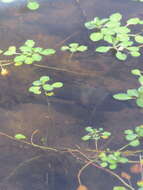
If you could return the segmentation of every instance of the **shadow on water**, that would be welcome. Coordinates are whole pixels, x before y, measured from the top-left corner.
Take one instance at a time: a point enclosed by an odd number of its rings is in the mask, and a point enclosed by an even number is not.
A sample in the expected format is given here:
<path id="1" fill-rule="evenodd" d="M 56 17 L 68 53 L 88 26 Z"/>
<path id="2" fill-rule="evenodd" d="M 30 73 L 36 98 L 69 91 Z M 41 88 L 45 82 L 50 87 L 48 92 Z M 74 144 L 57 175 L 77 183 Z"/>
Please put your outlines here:
<path id="1" fill-rule="evenodd" d="M 0 36 L 1 48 L 5 49 L 11 45 L 19 46 L 28 39 L 32 39 L 36 41 L 37 45 L 46 48 L 55 48 L 57 51 L 57 56 L 45 58 L 41 64 L 54 68 L 41 68 L 32 66 L 10 67 L 10 73 L 8 77 L 4 77 L 0 76 L 0 132 L 13 136 L 17 133 L 25 134 L 30 139 L 31 134 L 38 129 L 39 133 L 35 135 L 34 143 L 41 144 L 41 137 L 47 138 L 46 145 L 63 149 L 66 147 L 73 148 L 79 146 L 84 149 L 92 145 L 82 142 L 81 138 L 84 134 L 84 128 L 89 125 L 96 127 L 101 127 L 112 132 L 114 136 L 114 143 L 110 144 L 114 147 L 120 147 L 123 141 L 122 136 L 122 130 L 130 128 L 142 124 L 142 112 L 130 102 L 118 102 L 113 100 L 112 96 L 115 92 L 122 91 L 128 88 L 133 88 L 137 86 L 136 80 L 130 74 L 130 70 L 136 66 L 140 67 L 140 63 L 136 59 L 127 61 L 121 65 L 111 54 L 103 55 L 94 54 L 89 51 L 83 55 L 80 54 L 76 55 L 69 61 L 69 53 L 60 53 L 59 48 L 67 37 L 72 36 L 65 42 L 70 42 L 77 41 L 82 44 L 88 45 L 94 49 L 87 36 L 87 32 L 83 26 L 84 22 L 91 19 L 95 16 L 107 17 L 114 12 L 119 12 L 124 15 L 124 19 L 132 17 L 142 17 L 142 12 L 143 4 L 139 4 L 128 0 L 124 1 L 106 0 L 84 0 L 80 1 L 72 0 L 49 0 L 48 2 L 40 1 L 40 9 L 33 12 L 25 8 L 25 1 L 16 1 L 10 4 L 0 3 Z M 53 153 L 49 151 L 36 149 L 30 146 L 19 143 L 2 136 L 0 139 L 0 169 L 0 190 L 74 190 L 78 187 L 77 174 L 82 165 L 81 161 L 73 157 L 67 153 Z M 32 95 L 28 93 L 28 88 L 32 82 L 42 75 L 49 75 L 56 81 L 62 81 L 65 87 L 57 91 L 56 96 L 51 98 L 50 103 L 50 112 L 48 109 L 46 97 Z M 106 189 L 111 190 L 114 184 L 118 183 L 109 175 L 93 167 L 89 167 L 82 174 L 81 179 L 86 186 L 91 190 Z"/>

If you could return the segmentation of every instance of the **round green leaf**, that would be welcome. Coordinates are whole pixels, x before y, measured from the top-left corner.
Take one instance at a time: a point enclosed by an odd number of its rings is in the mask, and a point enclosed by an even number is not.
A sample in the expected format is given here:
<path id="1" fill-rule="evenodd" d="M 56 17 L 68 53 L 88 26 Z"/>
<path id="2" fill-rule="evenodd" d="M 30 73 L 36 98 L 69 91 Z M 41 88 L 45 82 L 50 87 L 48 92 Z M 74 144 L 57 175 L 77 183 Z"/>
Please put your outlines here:
<path id="1" fill-rule="evenodd" d="M 138 139 L 130 142 L 130 146 L 131 146 L 135 147 L 140 145 L 140 143 Z"/>
<path id="2" fill-rule="evenodd" d="M 128 88 L 127 93 L 130 97 L 138 97 L 139 94 L 137 90 L 135 89 L 129 89 Z"/>
<path id="3" fill-rule="evenodd" d="M 35 86 L 40 86 L 42 84 L 41 81 L 37 80 L 38 81 L 34 81 L 32 84 Z"/>
<path id="4" fill-rule="evenodd" d="M 108 165 L 108 163 L 107 162 L 104 162 L 100 163 L 100 166 L 103 167 L 107 167 Z"/>
<path id="5" fill-rule="evenodd" d="M 137 138 L 137 135 L 133 133 L 134 134 L 129 134 L 125 136 L 125 139 L 129 141 L 131 141 Z"/>
<path id="6" fill-rule="evenodd" d="M 135 25 L 140 23 L 140 19 L 138 18 L 132 18 L 128 20 L 127 23 L 129 25 Z"/>
<path id="7" fill-rule="evenodd" d="M 104 53 L 109 51 L 111 48 L 110 46 L 101 46 L 97 48 L 96 47 L 96 52 Z"/>
<path id="8" fill-rule="evenodd" d="M 142 86 L 143 84 L 143 76 L 140 76 L 138 79 L 139 82 Z"/>
<path id="9" fill-rule="evenodd" d="M 22 140 L 27 138 L 26 137 L 25 135 L 18 133 L 20 134 L 16 134 L 14 137 L 18 140 Z"/>
<path id="10" fill-rule="evenodd" d="M 103 34 L 98 32 L 95 32 L 90 34 L 90 39 L 95 42 L 95 41 L 99 41 L 100 40 L 103 38 Z"/>
<path id="11" fill-rule="evenodd" d="M 114 21 L 118 21 L 122 19 L 122 15 L 119 13 L 115 13 L 113 14 L 109 17 L 110 19 L 110 20 Z"/>
<path id="12" fill-rule="evenodd" d="M 63 83 L 61 82 L 56 82 L 52 84 L 52 87 L 55 88 L 59 88 L 63 87 Z"/>
<path id="13" fill-rule="evenodd" d="M 86 135 L 81 138 L 83 141 L 86 141 L 90 139 L 92 137 L 88 135 Z"/>
<path id="14" fill-rule="evenodd" d="M 51 79 L 50 78 L 49 76 L 48 76 L 42 76 L 41 78 L 40 76 L 40 80 L 43 84 Z"/>
<path id="15" fill-rule="evenodd" d="M 141 55 L 140 52 L 136 51 L 132 51 L 130 52 L 131 56 L 135 57 L 139 57 Z"/>
<path id="16" fill-rule="evenodd" d="M 56 51 L 53 49 L 45 49 L 39 54 L 46 55 L 50 55 L 55 54 Z"/>
<path id="17" fill-rule="evenodd" d="M 143 98 L 137 98 L 136 100 L 136 104 L 140 107 L 143 108 Z"/>
<path id="18" fill-rule="evenodd" d="M 119 100 L 129 100 L 133 98 L 128 95 L 129 94 L 122 93 L 117 94 L 113 95 L 113 98 Z"/>
<path id="19" fill-rule="evenodd" d="M 116 164 L 113 164 L 109 165 L 109 167 L 112 171 L 113 170 L 117 168 L 117 165 Z"/>
<path id="20" fill-rule="evenodd" d="M 134 133 L 133 130 L 127 129 L 129 130 L 125 130 L 124 133 L 124 134 L 131 135 Z"/>
<path id="21" fill-rule="evenodd" d="M 82 45 L 78 47 L 77 50 L 81 52 L 83 52 L 87 50 L 89 48 L 86 46 Z"/>
<path id="22" fill-rule="evenodd" d="M 35 94 L 41 94 L 40 87 L 36 86 L 33 86 L 28 89 L 30 93 L 31 92 Z"/>
<path id="23" fill-rule="evenodd" d="M 139 35 L 136 35 L 135 37 L 135 41 L 142 44 L 143 42 L 143 36 Z"/>
<path id="24" fill-rule="evenodd" d="M 69 47 L 67 46 L 62 46 L 61 49 L 61 51 L 64 51 L 69 50 Z"/>
<path id="25" fill-rule="evenodd" d="M 128 190 L 123 186 L 114 186 L 113 190 Z"/>
<path id="26" fill-rule="evenodd" d="M 140 76 L 141 75 L 141 71 L 138 69 L 135 69 L 131 70 L 131 73 L 134 75 Z"/>
<path id="27" fill-rule="evenodd" d="M 35 43 L 33 40 L 27 40 L 25 43 L 26 46 L 30 47 L 34 47 Z"/>
<path id="28" fill-rule="evenodd" d="M 42 56 L 38 54 L 36 54 L 36 53 L 32 55 L 33 62 L 34 61 L 41 61 L 42 60 Z"/>
<path id="29" fill-rule="evenodd" d="M 127 55 L 118 51 L 116 54 L 116 56 L 119 60 L 123 61 L 127 59 Z"/>
<path id="30" fill-rule="evenodd" d="M 26 57 L 24 61 L 25 64 L 32 64 L 34 60 L 33 61 L 32 57 Z"/>
<path id="31" fill-rule="evenodd" d="M 32 1 L 28 2 L 27 6 L 30 10 L 34 10 L 38 9 L 40 5 L 39 4 L 39 3 L 35 1 Z"/>
<path id="32" fill-rule="evenodd" d="M 43 89 L 46 91 L 52 91 L 54 89 L 52 85 L 46 84 L 44 86 L 43 84 Z"/>
<path id="33" fill-rule="evenodd" d="M 26 56 L 24 55 L 19 55 L 21 56 L 17 56 L 14 58 L 14 62 L 23 62 L 26 58 Z"/>

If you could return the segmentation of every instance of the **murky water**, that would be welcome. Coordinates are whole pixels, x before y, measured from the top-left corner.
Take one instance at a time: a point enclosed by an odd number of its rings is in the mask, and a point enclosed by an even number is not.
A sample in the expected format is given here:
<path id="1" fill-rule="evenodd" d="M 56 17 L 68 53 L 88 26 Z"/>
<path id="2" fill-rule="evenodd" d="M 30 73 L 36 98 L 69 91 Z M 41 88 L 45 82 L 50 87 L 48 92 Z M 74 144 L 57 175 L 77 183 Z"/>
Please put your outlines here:
<path id="1" fill-rule="evenodd" d="M 142 124 L 143 120 L 142 113 L 132 102 L 119 102 L 112 99 L 112 94 L 122 91 L 128 88 L 137 88 L 137 83 L 134 77 L 130 74 L 130 70 L 137 67 L 141 69 L 142 58 L 136 59 L 132 58 L 123 63 L 117 60 L 109 53 L 105 55 L 95 53 L 94 55 L 92 50 L 82 54 L 78 53 L 69 62 L 69 53 L 59 51 L 59 48 L 62 44 L 76 41 L 82 44 L 88 45 L 93 48 L 88 38 L 87 31 L 83 26 L 84 22 L 89 20 L 96 16 L 106 17 L 115 12 L 120 12 L 125 19 L 133 17 L 138 17 L 143 18 L 142 10 L 143 4 L 134 2 L 130 0 L 78 0 L 47 0 L 49 1 L 42 0 L 39 9 L 32 12 L 25 7 L 25 1 L 18 1 L 8 4 L 0 3 L 0 48 L 5 49 L 11 45 L 21 46 L 28 38 L 36 41 L 36 45 L 45 48 L 53 48 L 57 50 L 57 54 L 53 56 L 43 59 L 40 63 L 50 68 L 41 68 L 34 66 L 8 67 L 10 72 L 8 76 L 4 77 L 0 76 L 0 132 L 13 136 L 17 133 L 25 134 L 30 142 L 31 133 L 38 129 L 39 131 L 34 138 L 35 143 L 41 144 L 41 137 L 47 137 L 46 145 L 62 149 L 67 148 L 75 148 L 79 146 L 83 149 L 91 146 L 90 144 L 82 142 L 81 138 L 84 134 L 84 129 L 87 125 L 91 125 L 95 127 L 102 127 L 107 130 L 112 132 L 114 136 L 113 141 L 113 147 L 120 147 L 123 140 L 121 136 L 121 131 Z M 10 139 L 5 136 L 0 136 L 0 190 L 74 190 L 78 187 L 77 174 L 82 165 L 81 161 L 64 152 L 54 152 L 32 147 Z M 42 75 L 49 75 L 56 81 L 62 81 L 65 87 L 57 91 L 56 96 L 51 98 L 50 111 L 45 97 L 32 95 L 28 92 L 28 88 L 34 80 L 38 79 Z M 118 183 L 118 181 L 105 173 L 91 166 L 84 171 L 81 178 L 83 184 L 87 186 L 89 190 L 111 190 L 114 184 Z"/>

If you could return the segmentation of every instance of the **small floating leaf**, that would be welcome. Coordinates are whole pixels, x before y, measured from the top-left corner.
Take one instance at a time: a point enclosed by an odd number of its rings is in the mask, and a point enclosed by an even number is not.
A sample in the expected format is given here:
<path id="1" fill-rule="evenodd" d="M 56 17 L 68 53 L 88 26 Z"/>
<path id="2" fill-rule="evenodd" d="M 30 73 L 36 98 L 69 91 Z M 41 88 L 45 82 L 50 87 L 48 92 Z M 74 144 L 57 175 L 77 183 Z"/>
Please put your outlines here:
<path id="1" fill-rule="evenodd" d="M 25 43 L 25 45 L 29 47 L 33 47 L 35 44 L 36 43 L 32 40 L 27 40 Z"/>
<path id="2" fill-rule="evenodd" d="M 116 56 L 119 60 L 123 61 L 127 59 L 127 55 L 123 53 L 119 52 L 118 53 L 117 51 Z"/>
<path id="3" fill-rule="evenodd" d="M 40 53 L 40 54 L 45 55 L 50 55 L 55 54 L 56 51 L 53 49 L 45 49 L 41 52 Z"/>
<path id="4" fill-rule="evenodd" d="M 50 77 L 48 76 L 42 76 L 41 78 L 40 76 L 40 80 L 43 84 L 44 83 L 50 80 Z"/>
<path id="5" fill-rule="evenodd" d="M 118 100 L 129 100 L 133 98 L 131 97 L 127 94 L 123 93 L 121 93 L 113 95 L 113 99 L 114 98 Z"/>
<path id="6" fill-rule="evenodd" d="M 134 75 L 140 76 L 141 74 L 140 70 L 138 69 L 135 69 L 131 70 L 131 73 Z"/>
<path id="7" fill-rule="evenodd" d="M 136 104 L 140 107 L 143 108 L 143 98 L 137 98 L 136 100 Z"/>
<path id="8" fill-rule="evenodd" d="M 25 135 L 18 133 L 20 134 L 16 134 L 14 137 L 18 140 L 22 140 L 27 138 L 26 137 Z"/>
<path id="9" fill-rule="evenodd" d="M 128 190 L 123 186 L 116 186 L 112 189 L 115 190 Z"/>
<path id="10" fill-rule="evenodd" d="M 129 25 L 135 25 L 140 23 L 140 19 L 138 18 L 132 18 L 128 20 L 127 23 Z"/>
<path id="11" fill-rule="evenodd" d="M 135 147 L 140 145 L 140 143 L 138 139 L 130 142 L 130 146 L 131 146 Z"/>
<path id="12" fill-rule="evenodd" d="M 139 35 L 136 35 L 135 37 L 135 41 L 139 43 L 143 43 L 143 36 Z"/>
<path id="13" fill-rule="evenodd" d="M 103 53 L 107 52 L 112 48 L 109 46 L 101 46 L 97 48 L 96 47 L 96 52 L 100 52 Z"/>
<path id="14" fill-rule="evenodd" d="M 35 1 L 30 1 L 32 2 L 28 2 L 27 6 L 30 10 L 34 10 L 38 9 L 40 5 L 38 5 L 40 4 Z"/>
<path id="15" fill-rule="evenodd" d="M 52 84 L 52 87 L 57 88 L 59 88 L 63 87 L 63 83 L 61 82 L 56 82 Z"/>
<path id="16" fill-rule="evenodd" d="M 98 32 L 93 32 L 95 33 L 91 33 L 90 38 L 91 40 L 95 42 L 96 41 L 98 41 L 102 39 L 103 38 L 103 34 Z"/>

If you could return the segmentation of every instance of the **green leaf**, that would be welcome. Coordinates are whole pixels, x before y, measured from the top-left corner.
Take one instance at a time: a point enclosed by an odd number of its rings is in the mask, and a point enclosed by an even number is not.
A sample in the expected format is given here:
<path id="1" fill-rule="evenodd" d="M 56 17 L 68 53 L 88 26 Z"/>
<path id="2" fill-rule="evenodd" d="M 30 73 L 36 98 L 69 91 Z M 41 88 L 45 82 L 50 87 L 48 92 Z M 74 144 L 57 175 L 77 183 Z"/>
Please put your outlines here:
<path id="1" fill-rule="evenodd" d="M 24 65 L 23 64 L 23 62 L 17 62 L 13 65 L 18 66 Z"/>
<path id="2" fill-rule="evenodd" d="M 104 38 L 105 42 L 106 40 L 107 42 L 112 44 L 113 43 L 113 39 L 111 35 L 105 35 Z"/>
<path id="3" fill-rule="evenodd" d="M 26 57 L 24 61 L 25 64 L 32 64 L 34 60 L 33 61 L 32 57 Z"/>
<path id="4" fill-rule="evenodd" d="M 125 139 L 129 141 L 131 141 L 137 138 L 137 135 L 133 133 L 134 134 L 129 134 L 125 136 Z"/>
<path id="5" fill-rule="evenodd" d="M 30 93 L 31 92 L 35 94 L 41 94 L 40 87 L 36 86 L 33 86 L 28 89 Z"/>
<path id="6" fill-rule="evenodd" d="M 127 55 L 118 51 L 116 54 L 116 56 L 119 60 L 123 61 L 127 59 Z"/>
<path id="7" fill-rule="evenodd" d="M 100 166 L 103 167 L 107 167 L 108 165 L 108 163 L 107 162 L 104 162 L 100 163 Z"/>
<path id="8" fill-rule="evenodd" d="M 26 56 L 22 55 L 18 56 L 17 55 L 14 59 L 14 62 L 23 62 L 26 58 Z"/>
<path id="9" fill-rule="evenodd" d="M 41 78 L 40 76 L 40 80 L 42 83 L 43 84 L 51 79 L 50 78 L 49 76 L 42 76 Z"/>
<path id="10" fill-rule="evenodd" d="M 71 43 L 70 42 L 69 47 L 74 48 L 78 48 L 79 44 L 80 43 Z"/>
<path id="11" fill-rule="evenodd" d="M 4 55 L 10 55 L 8 56 L 13 55 L 16 53 L 16 47 L 14 46 L 10 46 L 6 52 L 4 52 Z"/>
<path id="12" fill-rule="evenodd" d="M 32 1 L 28 2 L 27 6 L 30 10 L 34 10 L 38 9 L 40 5 L 39 4 L 39 3 L 35 1 Z"/>
<path id="13" fill-rule="evenodd" d="M 135 37 L 135 41 L 142 44 L 143 42 L 143 36 L 139 35 L 136 35 Z"/>
<path id="14" fill-rule="evenodd" d="M 91 128 L 93 127 L 88 126 L 90 127 L 86 127 L 85 129 L 87 132 L 91 132 L 91 133 L 95 130 Z"/>
<path id="15" fill-rule="evenodd" d="M 35 86 L 40 86 L 42 84 L 41 81 L 37 80 L 38 81 L 34 81 L 32 84 Z"/>
<path id="16" fill-rule="evenodd" d="M 138 79 L 139 82 L 142 86 L 143 84 L 143 76 L 140 76 Z"/>
<path id="17" fill-rule="evenodd" d="M 95 49 L 97 50 L 94 51 L 98 52 L 103 53 L 107 52 L 112 48 L 109 46 L 101 46 Z"/>
<path id="18" fill-rule="evenodd" d="M 61 82 L 56 82 L 52 84 L 52 87 L 55 88 L 59 88 L 63 87 L 63 83 Z"/>
<path id="19" fill-rule="evenodd" d="M 140 107 L 143 108 L 143 98 L 137 98 L 136 100 L 136 104 Z"/>
<path id="20" fill-rule="evenodd" d="M 132 18 L 128 20 L 127 23 L 129 25 L 135 25 L 140 23 L 140 19 L 138 18 Z"/>
<path id="21" fill-rule="evenodd" d="M 90 139 L 92 137 L 88 135 L 86 135 L 81 138 L 83 141 L 86 141 Z"/>
<path id="22" fill-rule="evenodd" d="M 117 28 L 116 32 L 119 33 L 124 34 L 126 34 L 132 31 L 128 28 L 124 26 L 120 26 L 122 27 Z"/>
<path id="23" fill-rule="evenodd" d="M 61 49 L 61 51 L 64 51 L 69 50 L 69 47 L 67 46 L 62 46 Z"/>
<path id="24" fill-rule="evenodd" d="M 43 48 L 39 47 L 35 47 L 37 48 L 33 48 L 33 51 L 36 53 L 41 53 L 43 50 Z"/>
<path id="25" fill-rule="evenodd" d="M 124 133 L 125 134 L 132 135 L 134 133 L 133 130 L 127 129 L 129 130 L 125 130 Z"/>
<path id="26" fill-rule="evenodd" d="M 78 47 L 77 50 L 81 52 L 83 52 L 87 50 L 89 48 L 86 46 L 82 45 Z"/>
<path id="27" fill-rule="evenodd" d="M 32 53 L 32 47 L 25 46 L 21 46 L 19 49 L 25 54 L 26 53 Z"/>
<path id="28" fill-rule="evenodd" d="M 131 73 L 134 75 L 141 76 L 141 71 L 138 69 L 133 69 L 132 71 L 131 69 Z"/>
<path id="29" fill-rule="evenodd" d="M 128 88 L 127 93 L 130 97 L 138 97 L 138 91 L 135 89 L 129 89 Z"/>
<path id="30" fill-rule="evenodd" d="M 123 186 L 114 186 L 113 190 L 128 190 Z"/>
<path id="31" fill-rule="evenodd" d="M 51 55 L 55 54 L 56 51 L 53 49 L 45 49 L 39 54 L 46 55 Z"/>
<path id="32" fill-rule="evenodd" d="M 122 19 L 122 15 L 119 13 L 115 13 L 113 14 L 109 17 L 110 19 L 110 20 L 114 21 L 118 21 Z"/>
<path id="33" fill-rule="evenodd" d="M 113 98 L 119 100 L 129 100 L 133 98 L 128 95 L 129 94 L 124 93 L 121 93 L 113 95 Z"/>
<path id="34" fill-rule="evenodd" d="M 95 32 L 90 34 L 90 39 L 95 42 L 95 41 L 99 41 L 100 40 L 103 38 L 103 34 L 98 32 Z"/>
<path id="35" fill-rule="evenodd" d="M 19 133 L 14 136 L 17 140 L 21 140 L 26 139 L 26 136 L 22 134 Z"/>
<path id="36" fill-rule="evenodd" d="M 135 147 L 140 145 L 140 143 L 138 139 L 130 142 L 130 146 L 131 146 Z"/>
<path id="37" fill-rule="evenodd" d="M 131 51 L 130 54 L 134 57 L 139 57 L 141 55 L 140 52 L 136 51 Z"/>
<path id="38" fill-rule="evenodd" d="M 27 40 L 25 43 L 26 46 L 30 47 L 34 47 L 35 43 L 33 40 Z"/>
<path id="39" fill-rule="evenodd" d="M 41 61 L 42 60 L 42 56 L 38 54 L 36 54 L 36 53 L 32 55 L 33 62 L 34 61 Z"/>
<path id="40" fill-rule="evenodd" d="M 46 84 L 44 84 L 43 87 L 44 90 L 47 91 L 52 91 L 54 89 L 52 85 Z"/>
<path id="41" fill-rule="evenodd" d="M 101 134 L 104 136 L 110 136 L 111 134 L 112 133 L 106 131 Z"/>
<path id="42" fill-rule="evenodd" d="M 113 164 L 109 165 L 109 167 L 112 171 L 113 170 L 117 168 L 117 165 L 116 164 Z"/>

